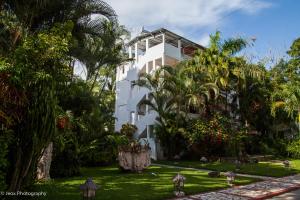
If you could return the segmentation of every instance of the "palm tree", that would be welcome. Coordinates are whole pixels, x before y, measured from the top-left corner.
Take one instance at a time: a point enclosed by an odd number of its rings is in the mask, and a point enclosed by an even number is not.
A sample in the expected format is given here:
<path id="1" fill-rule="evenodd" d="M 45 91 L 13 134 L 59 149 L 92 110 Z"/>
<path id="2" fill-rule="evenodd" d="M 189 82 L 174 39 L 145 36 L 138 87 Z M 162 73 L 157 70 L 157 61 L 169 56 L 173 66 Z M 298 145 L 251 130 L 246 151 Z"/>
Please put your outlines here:
<path id="1" fill-rule="evenodd" d="M 300 66 L 299 68 L 300 60 L 300 37 L 293 42 L 290 49 L 287 53 L 290 55 L 291 59 L 287 61 L 282 60 L 270 71 L 273 85 L 274 85 L 274 91 L 271 97 L 273 102 L 272 107 L 272 114 L 275 115 L 277 109 L 282 108 L 286 111 L 291 118 L 294 118 L 300 125 Z"/>
<path id="2" fill-rule="evenodd" d="M 204 83 L 202 78 L 200 80 L 200 74 L 191 76 L 185 69 L 186 65 L 181 63 L 175 67 L 168 66 L 164 66 L 154 72 L 154 74 L 142 74 L 136 84 L 148 88 L 150 92 L 148 100 L 144 100 L 142 103 L 147 105 L 158 113 L 158 117 L 156 120 L 157 124 L 156 125 L 157 134 L 161 141 L 163 146 L 165 146 L 167 151 L 167 155 L 171 156 L 173 151 L 172 144 L 172 138 L 178 136 L 178 133 L 184 128 L 184 123 L 187 119 L 187 114 L 189 114 L 191 106 L 196 107 L 199 113 L 209 99 L 212 91 L 214 91 L 216 97 L 218 89 L 215 84 L 209 83 Z"/>
<path id="3" fill-rule="evenodd" d="M 272 115 L 276 116 L 276 111 L 281 108 L 292 118 L 297 119 L 295 120 L 300 120 L 299 116 L 300 112 L 300 86 L 299 75 L 297 75 L 297 70 L 291 65 L 291 61 L 287 62 L 282 59 L 277 65 L 270 70 L 271 81 L 274 89 L 271 95 L 272 105 L 271 107 Z"/>
<path id="4" fill-rule="evenodd" d="M 168 80 L 163 68 L 155 70 L 154 74 L 141 74 L 139 78 L 135 83 L 136 85 L 147 88 L 150 92 L 148 95 L 148 99 L 142 101 L 142 105 L 143 104 L 147 105 L 159 115 L 156 119 L 156 123 L 155 130 L 160 130 L 156 134 L 160 141 L 163 147 L 166 149 L 168 157 L 172 156 L 171 155 L 171 145 L 170 140 L 172 137 L 172 132 L 170 129 L 171 125 L 173 124 L 174 114 L 176 112 L 174 104 L 174 98 L 171 93 L 164 88 L 167 84 Z"/>
<path id="5" fill-rule="evenodd" d="M 174 102 L 178 111 L 177 110 L 178 115 L 181 110 L 185 115 L 190 112 L 190 108 L 194 108 L 195 111 L 200 112 L 205 110 L 207 103 L 212 97 L 216 98 L 219 94 L 219 90 L 216 84 L 208 82 L 209 80 L 206 73 L 200 73 L 202 72 L 194 73 L 190 73 L 188 64 L 187 66 L 185 62 L 180 63 L 175 67 L 164 67 L 164 78 L 167 80 L 164 88 L 171 93 L 174 99 Z"/>
<path id="6" fill-rule="evenodd" d="M 189 63 L 189 72 L 199 72 L 207 74 L 207 82 L 215 83 L 220 89 L 224 95 L 221 95 L 219 99 L 221 102 L 225 103 L 225 110 L 228 111 L 228 99 L 230 93 L 234 93 L 233 98 L 237 100 L 233 106 L 239 108 L 239 102 L 240 91 L 244 88 L 246 83 L 247 77 L 255 77 L 260 78 L 263 76 L 263 72 L 261 68 L 255 65 L 248 64 L 243 57 L 235 56 L 250 43 L 242 38 L 231 38 L 222 42 L 220 36 L 220 32 L 216 32 L 215 35 L 210 35 L 210 45 L 207 49 L 198 52 L 195 56 Z"/>
<path id="7" fill-rule="evenodd" d="M 73 26 L 72 34 L 73 38 L 73 44 L 70 53 L 70 58 L 74 57 L 80 60 L 86 61 L 90 58 L 85 59 L 87 48 L 90 49 L 92 45 L 98 42 L 93 40 L 100 38 L 105 42 L 110 44 L 116 44 L 112 41 L 112 37 L 115 40 L 119 39 L 119 34 L 111 34 L 112 32 L 119 31 L 120 27 L 119 27 L 115 11 L 106 3 L 100 0 L 41 0 L 4 0 L 0 8 L 1 14 L 10 19 L 10 23 L 13 19 L 13 23 L 5 24 L 6 20 L 1 20 L 0 23 L 5 25 L 6 29 L 5 28 L 0 32 L 1 36 L 5 36 L 5 39 L 0 40 L 0 46 L 8 48 L 1 50 L 4 52 L 13 49 L 20 39 L 25 36 L 26 32 L 33 33 L 52 28 L 57 23 L 72 22 Z M 110 34 L 110 43 L 107 41 L 108 34 Z"/>

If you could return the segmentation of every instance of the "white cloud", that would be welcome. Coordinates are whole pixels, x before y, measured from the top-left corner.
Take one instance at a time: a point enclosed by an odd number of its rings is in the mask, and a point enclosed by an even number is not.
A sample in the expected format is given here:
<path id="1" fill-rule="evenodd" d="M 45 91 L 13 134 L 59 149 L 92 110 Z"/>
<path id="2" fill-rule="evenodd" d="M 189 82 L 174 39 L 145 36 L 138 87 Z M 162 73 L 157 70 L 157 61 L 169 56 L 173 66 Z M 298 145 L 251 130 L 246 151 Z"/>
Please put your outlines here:
<path id="1" fill-rule="evenodd" d="M 210 36 L 207 34 L 204 35 L 198 40 L 195 41 L 203 46 L 207 47 L 209 44 L 210 40 Z"/>
<path id="2" fill-rule="evenodd" d="M 264 0 L 106 0 L 106 2 L 112 6 L 116 11 L 119 17 L 120 22 L 125 25 L 130 29 L 135 29 L 142 26 L 151 27 L 165 27 L 177 30 L 181 30 L 187 28 L 213 27 L 217 24 L 222 23 L 224 17 L 225 17 L 231 13 L 237 11 L 249 14 L 253 14 L 263 9 L 270 7 L 272 5 Z"/>

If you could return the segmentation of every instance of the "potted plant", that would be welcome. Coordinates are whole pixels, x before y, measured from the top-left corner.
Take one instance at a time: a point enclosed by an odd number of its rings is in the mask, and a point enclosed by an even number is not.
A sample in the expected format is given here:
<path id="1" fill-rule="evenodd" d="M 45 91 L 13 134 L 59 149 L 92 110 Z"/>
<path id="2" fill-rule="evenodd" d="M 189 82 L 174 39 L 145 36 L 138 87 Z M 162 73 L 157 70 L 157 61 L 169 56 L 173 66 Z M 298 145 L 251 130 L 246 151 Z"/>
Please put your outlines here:
<path id="1" fill-rule="evenodd" d="M 138 141 L 133 139 L 133 136 L 137 128 L 135 125 L 129 124 L 123 124 L 120 133 L 126 136 L 127 136 L 129 143 L 125 145 L 120 145 L 118 149 L 118 157 L 119 165 L 122 170 L 137 172 L 140 172 L 146 168 L 151 164 L 151 160 L 150 156 L 151 150 L 149 145 L 146 141 L 144 145 L 143 145 L 138 142 Z"/>

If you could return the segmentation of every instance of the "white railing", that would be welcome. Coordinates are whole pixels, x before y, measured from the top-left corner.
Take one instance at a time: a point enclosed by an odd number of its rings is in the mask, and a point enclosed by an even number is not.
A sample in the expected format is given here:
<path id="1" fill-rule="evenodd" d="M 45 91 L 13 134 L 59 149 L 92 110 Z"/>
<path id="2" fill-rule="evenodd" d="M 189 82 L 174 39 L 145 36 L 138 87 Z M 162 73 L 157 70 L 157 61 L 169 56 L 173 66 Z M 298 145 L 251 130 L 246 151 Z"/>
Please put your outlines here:
<path id="1" fill-rule="evenodd" d="M 167 43 L 165 45 L 165 54 L 169 56 L 178 60 L 179 60 L 183 59 L 181 57 L 181 51 L 176 47 Z"/>
<path id="2" fill-rule="evenodd" d="M 141 70 L 146 63 L 155 59 L 162 57 L 162 56 L 164 52 L 164 47 L 162 43 L 159 44 L 154 46 L 148 49 L 146 53 L 138 58 L 137 66 L 138 70 Z"/>

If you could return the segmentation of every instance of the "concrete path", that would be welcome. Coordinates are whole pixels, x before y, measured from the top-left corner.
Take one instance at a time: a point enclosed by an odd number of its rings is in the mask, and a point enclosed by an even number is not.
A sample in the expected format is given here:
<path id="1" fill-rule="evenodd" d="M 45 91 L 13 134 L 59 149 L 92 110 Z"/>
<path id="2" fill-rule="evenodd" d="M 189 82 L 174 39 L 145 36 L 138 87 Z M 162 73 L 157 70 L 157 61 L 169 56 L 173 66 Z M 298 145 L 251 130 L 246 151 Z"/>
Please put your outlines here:
<path id="1" fill-rule="evenodd" d="M 248 185 L 240 186 L 235 186 L 231 188 L 216 191 L 181 197 L 175 198 L 173 199 L 180 200 L 233 200 L 258 200 L 269 199 L 273 197 L 278 200 L 293 200 L 300 199 L 300 174 L 296 175 L 279 178 L 275 178 L 262 176 L 258 176 L 245 174 L 238 174 L 236 175 L 245 177 L 258 178 L 264 181 L 253 183 Z M 191 168 L 182 167 L 166 165 L 158 164 L 152 164 L 155 166 L 159 166 L 173 168 L 195 170 L 207 172 L 210 172 L 211 170 Z"/>
<path id="2" fill-rule="evenodd" d="M 242 186 L 238 186 L 213 192 L 204 193 L 177 198 L 174 199 L 179 200 L 226 200 L 230 199 L 235 200 L 260 200 L 267 199 L 277 196 L 277 198 L 284 200 L 288 197 L 293 197 L 290 199 L 298 199 L 300 192 L 300 175 L 291 176 L 269 180 L 264 181 Z M 278 196 L 282 194 L 284 195 L 280 196 L 282 197 Z"/>
<path id="3" fill-rule="evenodd" d="M 300 198 L 300 189 L 292 191 L 291 192 L 285 193 L 281 195 L 271 198 L 273 200 L 299 200 Z"/>

